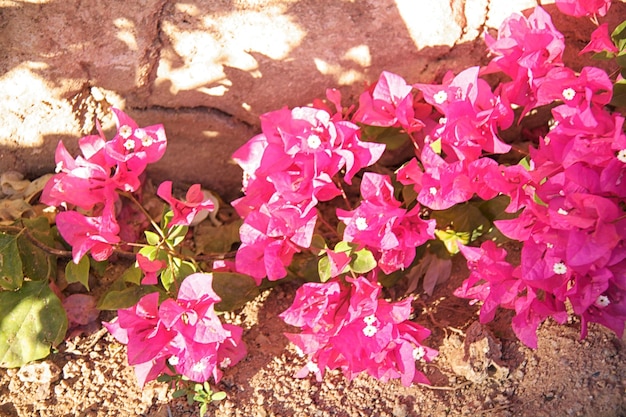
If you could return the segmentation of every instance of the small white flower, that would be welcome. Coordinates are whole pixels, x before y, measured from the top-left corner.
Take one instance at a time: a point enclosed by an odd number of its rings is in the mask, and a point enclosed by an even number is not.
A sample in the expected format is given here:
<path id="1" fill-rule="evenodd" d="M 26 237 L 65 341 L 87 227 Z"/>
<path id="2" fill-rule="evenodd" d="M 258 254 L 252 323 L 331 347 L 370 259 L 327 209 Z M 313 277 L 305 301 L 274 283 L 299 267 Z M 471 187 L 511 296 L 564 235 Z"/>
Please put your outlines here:
<path id="1" fill-rule="evenodd" d="M 435 195 L 437 194 L 437 188 L 433 186 L 429 188 L 429 193 L 434 196 Z"/>
<path id="2" fill-rule="evenodd" d="M 132 139 L 127 139 L 123 144 L 124 148 L 129 151 L 133 151 L 135 148 L 135 141 Z"/>
<path id="3" fill-rule="evenodd" d="M 569 87 L 562 91 L 562 95 L 565 100 L 569 101 L 573 99 L 576 95 L 576 91 L 573 88 Z"/>
<path id="4" fill-rule="evenodd" d="M 545 138 L 544 136 L 544 143 L 545 145 L 549 145 L 550 143 L 550 137 L 546 136 Z"/>
<path id="5" fill-rule="evenodd" d="M 375 322 L 376 324 L 377 319 L 375 315 L 370 315 L 365 317 L 364 316 L 363 321 L 368 325 L 373 325 Z"/>
<path id="6" fill-rule="evenodd" d="M 595 302 L 595 305 L 598 307 L 603 308 L 609 305 L 611 303 L 610 302 L 609 298 L 605 295 L 601 294 L 603 295 L 598 296 Z"/>
<path id="7" fill-rule="evenodd" d="M 426 354 L 426 350 L 421 346 L 414 348 L 413 352 L 413 358 L 417 361 L 421 360 L 425 355 Z"/>
<path id="8" fill-rule="evenodd" d="M 316 149 L 319 148 L 322 142 L 319 136 L 314 134 L 311 134 L 307 139 L 307 143 L 308 147 L 312 149 Z"/>
<path id="9" fill-rule="evenodd" d="M 562 262 L 558 262 L 553 265 L 553 271 L 554 273 L 559 275 L 563 275 L 567 273 L 567 266 Z"/>
<path id="10" fill-rule="evenodd" d="M 438 92 L 433 96 L 434 101 L 438 104 L 442 104 L 447 101 L 448 97 L 446 91 L 442 90 Z"/>
<path id="11" fill-rule="evenodd" d="M 127 125 L 124 125 L 119 128 L 118 132 L 122 138 L 126 139 L 130 137 L 133 131 L 131 127 Z"/>
<path id="12" fill-rule="evenodd" d="M 363 328 L 363 334 L 368 337 L 370 337 L 374 336 L 377 332 L 378 329 L 375 326 L 371 325 L 367 325 L 367 326 Z"/>
<path id="13" fill-rule="evenodd" d="M 179 358 L 177 356 L 173 355 L 168 359 L 168 363 L 173 366 L 175 366 L 179 364 Z"/>
<path id="14" fill-rule="evenodd" d="M 546 242 L 546 247 L 549 249 L 553 248 L 554 246 L 552 243 L 548 242 L 547 244 Z"/>
<path id="15" fill-rule="evenodd" d="M 147 135 L 147 134 L 144 129 L 139 128 L 134 131 L 134 136 L 139 139 L 144 139 Z"/>
<path id="16" fill-rule="evenodd" d="M 153 140 L 151 136 L 146 135 L 145 137 L 141 138 L 141 140 L 142 146 L 147 147 L 148 147 L 152 145 L 154 141 Z"/>
<path id="17" fill-rule="evenodd" d="M 220 368 L 224 369 L 228 367 L 231 363 L 231 359 L 227 357 L 223 359 L 220 364 L 219 363 Z"/>
<path id="18" fill-rule="evenodd" d="M 568 211 L 562 208 L 559 208 L 557 211 L 558 214 L 564 215 L 568 215 Z"/>
<path id="19" fill-rule="evenodd" d="M 367 220 L 363 217 L 358 217 L 357 219 L 356 217 L 355 224 L 356 228 L 360 231 L 363 231 L 367 229 L 368 227 Z"/>
<path id="20" fill-rule="evenodd" d="M 621 162 L 626 163 L 626 149 L 623 149 L 619 151 L 617 155 L 617 159 Z"/>
<path id="21" fill-rule="evenodd" d="M 308 368 L 309 372 L 316 373 L 318 373 L 319 372 L 319 368 L 317 364 L 313 362 L 309 361 L 308 363 L 307 361 L 306 367 Z"/>
<path id="22" fill-rule="evenodd" d="M 439 118 L 438 122 L 443 125 L 447 123 L 447 119 L 446 117 L 442 117 L 440 118 Z"/>
<path id="23" fill-rule="evenodd" d="M 191 369 L 193 373 L 194 372 L 201 373 L 206 369 L 206 364 L 204 360 L 201 360 L 201 361 L 194 364 Z"/>

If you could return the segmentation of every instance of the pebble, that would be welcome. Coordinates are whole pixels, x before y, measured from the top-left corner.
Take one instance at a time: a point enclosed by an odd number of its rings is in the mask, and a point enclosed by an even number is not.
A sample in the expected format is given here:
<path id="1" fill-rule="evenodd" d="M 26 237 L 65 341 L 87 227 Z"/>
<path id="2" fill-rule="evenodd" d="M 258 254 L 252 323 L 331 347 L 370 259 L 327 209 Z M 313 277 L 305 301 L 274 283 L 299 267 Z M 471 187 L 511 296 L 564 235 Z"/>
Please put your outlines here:
<path id="1" fill-rule="evenodd" d="M 59 379 L 61 371 L 57 365 L 49 361 L 43 361 L 43 362 L 27 364 L 20 368 L 20 369 L 17 373 L 18 378 L 23 382 L 37 383 L 42 384 L 48 384 Z"/>

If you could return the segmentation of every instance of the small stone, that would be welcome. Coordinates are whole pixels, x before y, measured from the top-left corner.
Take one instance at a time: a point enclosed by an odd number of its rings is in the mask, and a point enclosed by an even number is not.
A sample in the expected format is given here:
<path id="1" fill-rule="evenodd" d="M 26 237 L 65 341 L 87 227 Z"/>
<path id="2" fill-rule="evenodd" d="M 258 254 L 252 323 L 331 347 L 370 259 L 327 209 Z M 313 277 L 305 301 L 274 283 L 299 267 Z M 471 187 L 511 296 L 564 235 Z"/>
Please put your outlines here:
<path id="1" fill-rule="evenodd" d="M 20 369 L 17 373 L 18 378 L 23 382 L 26 382 L 42 384 L 48 384 L 57 380 L 61 372 L 57 365 L 49 361 L 42 362 L 28 364 L 20 368 Z"/>

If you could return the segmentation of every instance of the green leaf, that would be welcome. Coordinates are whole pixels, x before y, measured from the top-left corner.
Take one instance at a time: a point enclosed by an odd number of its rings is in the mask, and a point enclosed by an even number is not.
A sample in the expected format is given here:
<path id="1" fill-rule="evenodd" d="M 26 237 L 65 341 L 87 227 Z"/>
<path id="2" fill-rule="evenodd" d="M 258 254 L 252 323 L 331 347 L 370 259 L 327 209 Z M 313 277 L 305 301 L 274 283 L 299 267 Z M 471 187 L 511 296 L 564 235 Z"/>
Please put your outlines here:
<path id="1" fill-rule="evenodd" d="M 209 222 L 203 222 L 196 226 L 194 233 L 194 239 L 197 254 L 217 254 L 229 252 L 234 244 L 240 242 L 239 232 L 240 226 L 244 223 L 241 219 L 234 222 L 215 227 Z"/>
<path id="2" fill-rule="evenodd" d="M 328 247 L 325 240 L 322 236 L 318 234 L 314 234 L 312 238 L 311 244 L 310 247 L 311 251 L 317 255 L 322 255 L 327 247 Z"/>
<path id="3" fill-rule="evenodd" d="M 124 271 L 120 278 L 123 282 L 136 285 L 140 285 L 142 276 L 142 271 L 137 265 L 133 264 Z"/>
<path id="4" fill-rule="evenodd" d="M 351 261 L 350 266 L 353 271 L 358 274 L 364 274 L 374 269 L 378 265 L 373 255 L 368 249 L 362 249 L 352 254 L 355 259 Z"/>
<path id="5" fill-rule="evenodd" d="M 177 398 L 185 396 L 187 394 L 187 390 L 185 389 L 177 389 L 179 390 L 175 390 L 172 394 L 172 398 Z"/>
<path id="6" fill-rule="evenodd" d="M 613 95 L 610 104 L 616 107 L 626 108 L 626 79 L 622 79 L 614 84 L 613 89 Z"/>
<path id="7" fill-rule="evenodd" d="M 76 264 L 72 261 L 70 261 L 66 264 L 65 273 L 66 279 L 68 283 L 80 282 L 89 291 L 89 273 L 90 267 L 89 256 L 85 255 L 80 260 L 78 264 Z"/>
<path id="8" fill-rule="evenodd" d="M 329 257 L 326 255 L 320 258 L 318 262 L 318 274 L 321 282 L 323 283 L 328 281 L 331 277 L 331 266 Z"/>
<path id="9" fill-rule="evenodd" d="M 0 367 L 10 368 L 21 366 L 28 362 L 46 357 L 49 353 L 51 348 L 63 341 L 68 325 L 67 317 L 60 300 L 51 290 L 47 281 L 26 281 L 19 290 L 0 292 Z"/>
<path id="10" fill-rule="evenodd" d="M 254 299 L 260 293 L 258 288 L 254 279 L 247 275 L 229 272 L 213 272 L 213 289 L 220 297 L 222 301 L 214 306 L 217 311 L 232 311 L 242 307 L 248 302 Z"/>
<path id="11" fill-rule="evenodd" d="M 409 137 L 405 132 L 398 128 L 390 127 L 381 127 L 365 125 L 361 125 L 362 140 L 369 142 L 385 143 L 387 150 L 393 150 L 398 149 L 408 141 Z"/>
<path id="12" fill-rule="evenodd" d="M 221 391 L 220 392 L 216 392 L 212 394 L 211 399 L 213 401 L 220 401 L 226 398 L 227 396 L 227 394 L 225 392 Z"/>
<path id="13" fill-rule="evenodd" d="M 156 233 L 151 231 L 146 230 L 144 233 L 148 244 L 154 246 L 158 246 L 161 241 L 161 240 L 160 236 Z"/>
<path id="14" fill-rule="evenodd" d="M 94 260 L 93 258 L 89 257 L 90 262 L 90 266 L 92 270 L 96 275 L 101 277 L 104 276 L 107 267 L 109 263 L 108 260 L 98 261 Z"/>
<path id="15" fill-rule="evenodd" d="M 204 417 L 205 413 L 206 414 L 208 407 L 207 403 L 205 401 L 200 407 L 200 417 Z"/>
<path id="16" fill-rule="evenodd" d="M 172 247 L 175 247 L 183 241 L 189 229 L 188 226 L 180 225 L 176 225 L 171 227 L 166 237 L 166 241 L 170 243 Z"/>
<path id="17" fill-rule="evenodd" d="M 626 68 L 626 48 L 625 48 L 621 50 L 616 57 L 616 61 L 619 66 L 623 68 Z"/>
<path id="18" fill-rule="evenodd" d="M 22 285 L 24 276 L 23 273 L 23 266 L 19 252 L 16 236 L 0 233 L 0 287 L 1 287 L 7 290 L 14 290 L 19 289 Z"/>
<path id="19" fill-rule="evenodd" d="M 617 26 L 611 34 L 611 38 L 619 50 L 622 51 L 626 46 L 626 20 L 625 20 Z"/>
<path id="20" fill-rule="evenodd" d="M 57 257 L 36 246 L 29 238 L 22 234 L 17 238 L 17 242 L 22 264 L 23 274 L 33 280 L 47 280 L 51 277 L 55 276 L 57 271 Z M 36 230 L 29 230 L 31 236 L 48 246 L 54 248 L 56 243 L 54 238 L 50 235 L 50 229 L 48 226 L 48 232 L 43 232 Z M 47 227 L 47 220 L 44 218 L 40 218 L 45 221 Z"/>
<path id="21" fill-rule="evenodd" d="M 147 286 L 143 285 L 139 286 L 133 285 L 120 290 L 110 290 L 103 295 L 98 302 L 97 308 L 101 310 L 115 310 L 127 308 L 134 306 L 142 297 L 150 293 L 156 292 L 159 290 L 154 286 Z"/>

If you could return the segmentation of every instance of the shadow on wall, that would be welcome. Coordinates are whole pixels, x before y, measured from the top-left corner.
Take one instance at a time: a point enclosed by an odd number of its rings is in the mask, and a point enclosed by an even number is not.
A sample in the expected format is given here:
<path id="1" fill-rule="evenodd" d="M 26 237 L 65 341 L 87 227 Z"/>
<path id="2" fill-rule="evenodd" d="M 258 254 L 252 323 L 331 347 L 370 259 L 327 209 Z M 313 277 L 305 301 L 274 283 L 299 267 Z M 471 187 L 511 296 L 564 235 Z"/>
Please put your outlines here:
<path id="1" fill-rule="evenodd" d="M 105 112 L 107 102 L 123 108 L 142 125 L 164 123 L 170 142 L 165 158 L 151 169 L 156 178 L 203 183 L 230 199 L 236 193 L 241 171 L 227 162 L 233 151 L 259 130 L 258 115 L 283 107 L 304 105 L 324 96 L 325 88 L 338 87 L 347 101 L 355 102 L 365 85 L 376 80 L 382 69 L 398 73 L 411 82 L 428 82 L 440 77 L 448 69 L 458 71 L 470 65 L 485 64 L 486 56 L 480 33 L 496 26 L 511 12 L 534 6 L 535 0 L 441 0 L 427 3 L 413 0 L 189 0 L 185 1 L 157 0 L 103 2 L 94 0 L 43 0 L 39 3 L 7 0 L 0 9 L 0 170 L 19 169 L 33 176 L 52 170 L 55 144 L 61 139 L 75 152 L 77 137 L 94 132 L 96 116 L 110 129 L 113 122 Z M 577 20 L 577 36 L 588 34 L 592 26 Z"/>

